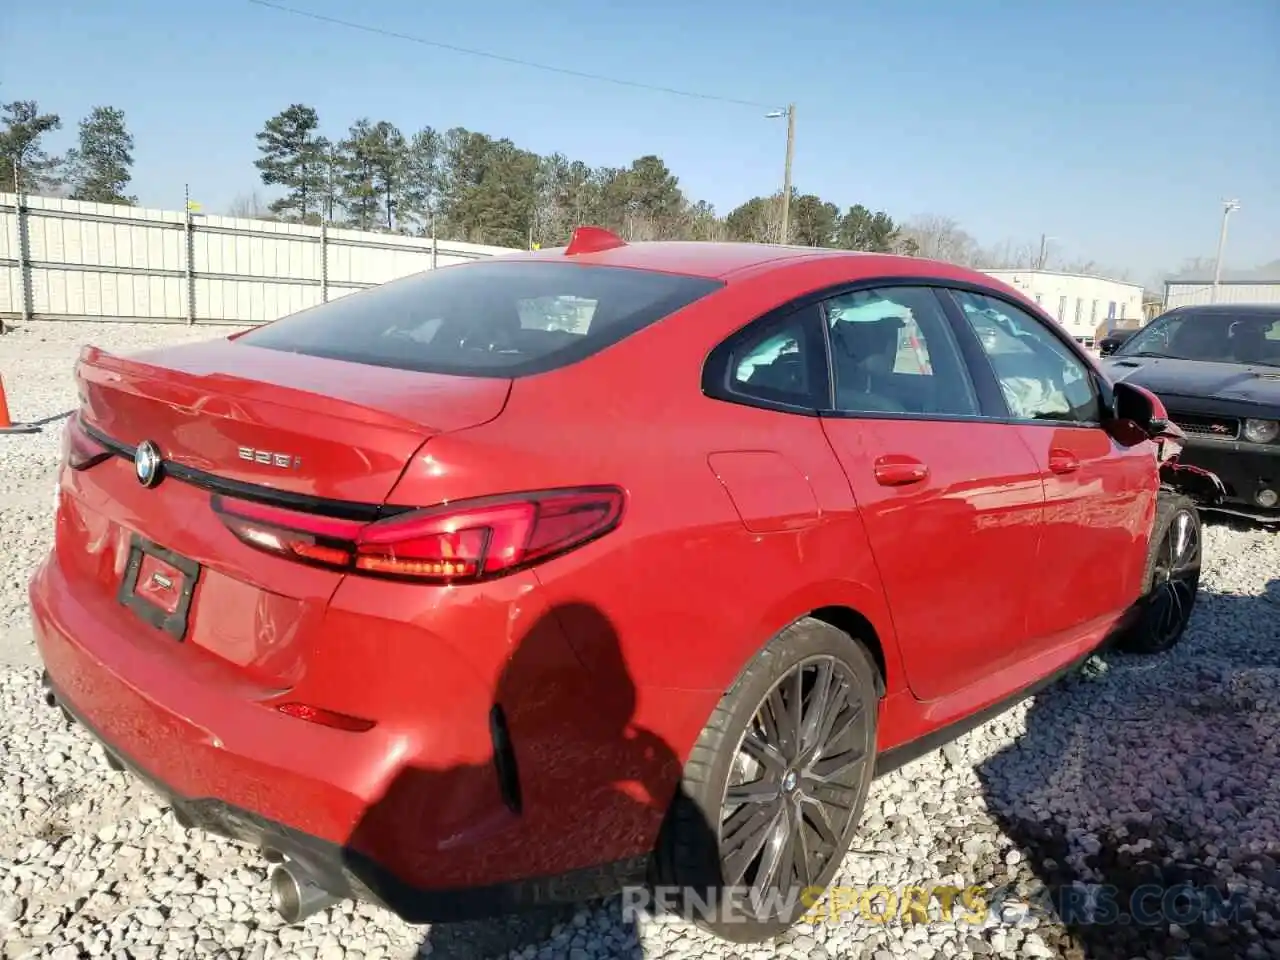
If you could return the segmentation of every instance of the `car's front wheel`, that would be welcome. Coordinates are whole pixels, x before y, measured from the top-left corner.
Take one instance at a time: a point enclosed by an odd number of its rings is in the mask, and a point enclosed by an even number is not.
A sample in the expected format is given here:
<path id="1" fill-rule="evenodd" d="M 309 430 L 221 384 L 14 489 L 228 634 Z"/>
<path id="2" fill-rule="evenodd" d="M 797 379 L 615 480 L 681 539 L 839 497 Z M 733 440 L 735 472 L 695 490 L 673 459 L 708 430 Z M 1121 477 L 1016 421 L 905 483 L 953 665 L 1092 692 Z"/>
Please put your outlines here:
<path id="1" fill-rule="evenodd" d="M 1191 499 L 1183 495 L 1163 494 L 1159 498 L 1149 551 L 1138 615 L 1132 627 L 1121 637 L 1118 646 L 1127 651 L 1146 654 L 1161 653 L 1174 647 L 1182 637 L 1189 622 L 1196 602 L 1201 574 L 1203 533 L 1199 511 Z"/>
<path id="2" fill-rule="evenodd" d="M 805 618 L 784 629 L 756 656 L 721 700 L 693 750 L 656 851 L 654 880 L 662 900 L 719 937 L 736 942 L 760 942 L 782 933 L 809 910 L 834 877 L 856 831 L 873 774 L 878 707 L 877 668 L 865 647 L 847 634 L 817 619 Z"/>

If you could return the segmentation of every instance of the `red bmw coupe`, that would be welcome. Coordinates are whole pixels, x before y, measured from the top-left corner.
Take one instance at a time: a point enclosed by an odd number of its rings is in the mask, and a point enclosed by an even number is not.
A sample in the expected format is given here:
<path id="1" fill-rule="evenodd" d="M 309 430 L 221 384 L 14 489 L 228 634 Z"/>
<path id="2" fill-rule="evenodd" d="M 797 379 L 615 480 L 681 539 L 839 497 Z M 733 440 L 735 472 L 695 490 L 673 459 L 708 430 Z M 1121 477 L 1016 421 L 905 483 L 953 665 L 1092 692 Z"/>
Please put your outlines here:
<path id="1" fill-rule="evenodd" d="M 668 242 L 629 244 L 598 228 L 579 228 L 568 247 L 444 267 L 336 300 L 228 338 L 125 357 L 86 347 L 75 368 L 81 404 L 66 427 L 54 546 L 29 588 L 49 699 L 100 739 L 110 759 L 154 783 L 183 822 L 254 845 L 272 862 L 276 907 L 291 920 L 346 896 L 381 903 L 412 922 L 479 916 L 606 895 L 633 884 L 673 889 L 709 929 L 733 941 L 761 940 L 783 931 L 830 882 L 855 833 L 872 778 L 988 717 L 1112 642 L 1155 653 L 1180 639 L 1195 600 L 1202 552 L 1195 491 L 1213 486 L 1175 460 L 1179 433 L 1143 388 L 1110 383 L 1068 334 L 1024 296 L 982 274 L 921 259 L 760 245 Z"/>

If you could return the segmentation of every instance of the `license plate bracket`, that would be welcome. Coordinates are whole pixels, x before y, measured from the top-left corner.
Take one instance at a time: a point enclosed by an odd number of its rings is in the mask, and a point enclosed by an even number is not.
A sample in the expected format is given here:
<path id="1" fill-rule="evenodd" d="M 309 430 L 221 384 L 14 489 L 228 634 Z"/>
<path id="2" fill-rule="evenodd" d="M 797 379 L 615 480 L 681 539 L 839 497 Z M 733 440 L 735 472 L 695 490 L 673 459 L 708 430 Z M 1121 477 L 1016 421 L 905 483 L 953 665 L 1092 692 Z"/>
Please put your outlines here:
<path id="1" fill-rule="evenodd" d="M 200 574 L 200 565 L 136 534 L 131 538 L 127 563 L 118 591 L 118 601 L 152 626 L 164 631 L 181 643 L 185 639 L 191 602 Z"/>

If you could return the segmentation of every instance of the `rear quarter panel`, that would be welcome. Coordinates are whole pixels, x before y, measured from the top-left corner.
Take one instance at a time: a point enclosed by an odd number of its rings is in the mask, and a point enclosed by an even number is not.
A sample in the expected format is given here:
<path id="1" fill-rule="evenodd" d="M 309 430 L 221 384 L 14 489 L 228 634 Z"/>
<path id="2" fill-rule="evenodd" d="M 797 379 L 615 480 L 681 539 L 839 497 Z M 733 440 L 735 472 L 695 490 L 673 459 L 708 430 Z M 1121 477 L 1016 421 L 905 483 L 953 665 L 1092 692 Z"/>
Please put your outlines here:
<path id="1" fill-rule="evenodd" d="M 619 484 L 629 496 L 621 527 L 595 542 L 534 569 L 549 608 L 596 610 L 593 630 L 565 629 L 573 649 L 589 670 L 620 653 L 631 683 L 642 689 L 678 689 L 698 694 L 696 718 L 676 731 L 663 716 L 635 716 L 681 751 L 692 744 L 710 709 L 754 654 L 782 627 L 820 606 L 853 607 L 869 621 L 888 652 L 888 689 L 901 683 L 892 625 L 852 494 L 817 419 L 725 403 L 701 394 L 702 360 L 728 334 L 809 287 L 822 286 L 849 273 L 828 268 L 817 276 L 746 279 L 572 367 L 515 381 L 506 411 L 492 423 L 430 440 L 391 495 L 396 504 L 424 504 L 501 492 L 594 484 Z M 711 464 L 739 452 L 771 452 L 795 470 L 812 491 L 813 517 L 797 516 L 798 497 L 792 484 L 769 517 L 767 490 L 752 489 L 750 531 Z M 765 460 L 730 457 L 736 466 Z"/>

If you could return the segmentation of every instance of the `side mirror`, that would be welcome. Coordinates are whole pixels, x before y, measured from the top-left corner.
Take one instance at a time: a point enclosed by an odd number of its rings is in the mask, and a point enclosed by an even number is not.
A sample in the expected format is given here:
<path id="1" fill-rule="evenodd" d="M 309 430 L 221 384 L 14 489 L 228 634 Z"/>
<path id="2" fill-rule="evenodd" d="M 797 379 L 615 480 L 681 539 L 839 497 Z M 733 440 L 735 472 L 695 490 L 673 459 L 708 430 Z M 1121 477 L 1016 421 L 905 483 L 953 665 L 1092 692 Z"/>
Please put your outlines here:
<path id="1" fill-rule="evenodd" d="M 1167 411 L 1158 396 L 1142 386 L 1121 381 L 1113 384 L 1113 410 L 1116 419 L 1132 421 L 1149 433 L 1162 431 L 1168 424 Z"/>
<path id="2" fill-rule="evenodd" d="M 1167 411 L 1159 397 L 1144 387 L 1121 381 L 1111 385 L 1110 410 L 1110 431 L 1117 440 L 1128 445 L 1133 445 L 1146 439 L 1155 440 L 1169 440 L 1176 443 L 1182 439 L 1182 431 L 1169 421 Z"/>
<path id="3" fill-rule="evenodd" d="M 1114 340 L 1106 338 L 1098 342 L 1099 354 L 1104 357 L 1112 355 L 1118 348 L 1119 344 Z"/>

